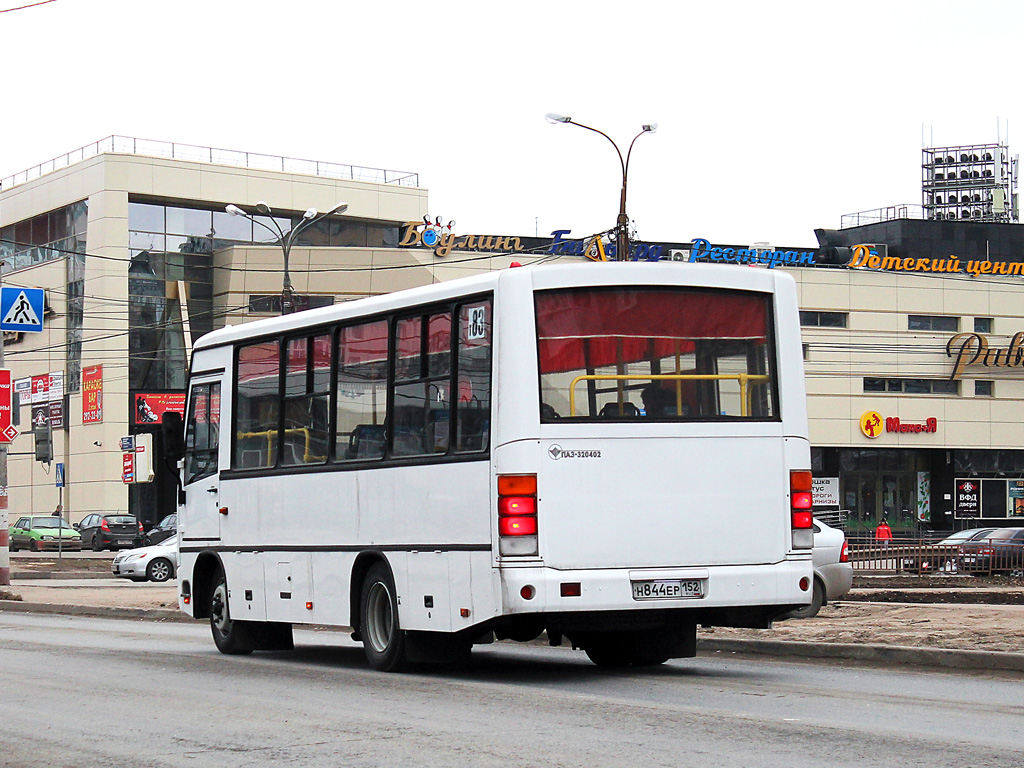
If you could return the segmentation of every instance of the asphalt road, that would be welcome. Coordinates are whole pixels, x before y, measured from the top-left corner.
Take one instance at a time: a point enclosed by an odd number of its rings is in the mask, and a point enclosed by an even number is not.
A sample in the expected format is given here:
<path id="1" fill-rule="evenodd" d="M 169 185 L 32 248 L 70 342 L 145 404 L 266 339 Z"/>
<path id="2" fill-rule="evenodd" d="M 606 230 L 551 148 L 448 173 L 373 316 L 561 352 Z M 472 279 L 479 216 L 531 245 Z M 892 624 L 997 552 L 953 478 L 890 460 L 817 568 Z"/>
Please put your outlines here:
<path id="1" fill-rule="evenodd" d="M 602 766 L 784 766 L 788 768 L 819 766 L 1020 766 L 1024 731 L 1024 701 L 1020 674 L 973 675 L 788 662 L 719 654 L 634 672 L 602 671 L 570 650 L 500 644 L 475 651 L 472 665 L 461 669 L 425 668 L 399 676 L 370 671 L 359 648 L 341 632 L 296 631 L 297 651 L 228 658 L 216 652 L 206 626 L 175 623 L 139 622 L 0 612 L 0 765 L 22 768 L 76 766 L 251 766 L 255 764 L 314 766 Z"/>

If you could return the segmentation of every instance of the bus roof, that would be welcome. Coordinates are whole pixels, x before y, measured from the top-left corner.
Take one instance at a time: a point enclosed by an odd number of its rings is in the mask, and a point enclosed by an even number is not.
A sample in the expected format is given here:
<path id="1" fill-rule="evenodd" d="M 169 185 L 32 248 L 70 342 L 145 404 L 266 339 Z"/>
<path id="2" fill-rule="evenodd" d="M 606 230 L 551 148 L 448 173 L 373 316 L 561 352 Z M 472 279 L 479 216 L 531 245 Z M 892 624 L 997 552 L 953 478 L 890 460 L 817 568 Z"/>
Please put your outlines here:
<path id="1" fill-rule="evenodd" d="M 607 263 L 576 262 L 568 264 L 544 264 L 506 269 L 346 302 L 290 315 L 262 319 L 222 328 L 204 335 L 193 345 L 196 351 L 259 336 L 268 336 L 308 326 L 314 326 L 392 311 L 405 307 L 468 296 L 494 290 L 498 283 L 508 280 L 528 280 L 539 289 L 611 285 L 639 285 L 717 287 L 773 293 L 779 280 L 793 281 L 792 276 L 778 270 L 730 265 L 713 265 L 670 262 L 657 263 L 643 262 Z"/>

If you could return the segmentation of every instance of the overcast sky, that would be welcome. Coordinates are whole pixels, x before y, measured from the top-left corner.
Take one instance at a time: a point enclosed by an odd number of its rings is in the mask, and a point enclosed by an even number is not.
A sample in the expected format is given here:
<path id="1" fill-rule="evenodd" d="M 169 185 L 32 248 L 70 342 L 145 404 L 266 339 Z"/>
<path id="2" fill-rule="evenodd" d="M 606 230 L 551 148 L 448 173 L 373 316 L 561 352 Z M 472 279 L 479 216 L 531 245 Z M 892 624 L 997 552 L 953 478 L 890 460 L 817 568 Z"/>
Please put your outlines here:
<path id="1" fill-rule="evenodd" d="M 815 245 L 814 227 L 838 227 L 842 214 L 902 203 L 920 203 L 921 147 L 993 142 L 1008 135 L 1012 154 L 1024 145 L 1019 53 L 1024 3 L 986 0 L 854 2 L 603 2 L 402 2 L 179 0 L 59 0 L 37 7 L 0 14 L 3 50 L 0 178 L 113 134 L 415 172 L 429 192 L 431 214 L 455 220 L 457 233 L 531 235 L 566 228 L 579 236 L 611 228 L 618 210 L 621 170 L 613 148 L 604 138 L 574 126 L 546 124 L 544 113 L 559 112 L 606 132 L 625 150 L 643 123 L 658 122 L 658 132 L 637 140 L 630 165 L 628 207 L 641 239 Z M 0 10 L 34 1 L 0 0 Z"/>

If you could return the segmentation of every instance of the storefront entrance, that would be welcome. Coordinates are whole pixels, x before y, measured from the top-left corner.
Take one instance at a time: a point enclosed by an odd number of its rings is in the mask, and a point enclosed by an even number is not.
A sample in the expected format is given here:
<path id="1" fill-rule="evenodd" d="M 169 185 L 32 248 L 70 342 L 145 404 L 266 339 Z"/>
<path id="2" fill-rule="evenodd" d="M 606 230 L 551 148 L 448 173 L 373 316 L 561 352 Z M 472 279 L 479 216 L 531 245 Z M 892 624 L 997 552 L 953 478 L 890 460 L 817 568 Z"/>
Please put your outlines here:
<path id="1" fill-rule="evenodd" d="M 925 451 L 869 449 L 839 449 L 840 493 L 844 510 L 848 510 L 847 531 L 872 531 L 884 517 L 894 531 L 908 533 L 920 530 L 919 511 L 928 509 L 930 481 Z"/>

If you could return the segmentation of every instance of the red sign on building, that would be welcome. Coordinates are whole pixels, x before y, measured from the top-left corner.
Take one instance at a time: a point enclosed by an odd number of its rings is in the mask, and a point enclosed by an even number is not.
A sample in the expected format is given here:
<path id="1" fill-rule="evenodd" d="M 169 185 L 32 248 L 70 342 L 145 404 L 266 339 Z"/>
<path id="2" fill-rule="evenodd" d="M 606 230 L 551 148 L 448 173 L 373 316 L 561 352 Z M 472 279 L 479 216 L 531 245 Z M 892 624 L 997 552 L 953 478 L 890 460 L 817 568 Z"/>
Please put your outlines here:
<path id="1" fill-rule="evenodd" d="M 103 419 L 102 399 L 103 395 L 103 376 L 102 365 L 89 366 L 82 369 L 82 418 L 83 424 L 102 423 Z"/>
<path id="2" fill-rule="evenodd" d="M 185 393 L 139 393 L 134 396 L 134 424 L 146 424 L 159 423 L 164 412 L 175 412 L 183 415 L 185 406 Z"/>

